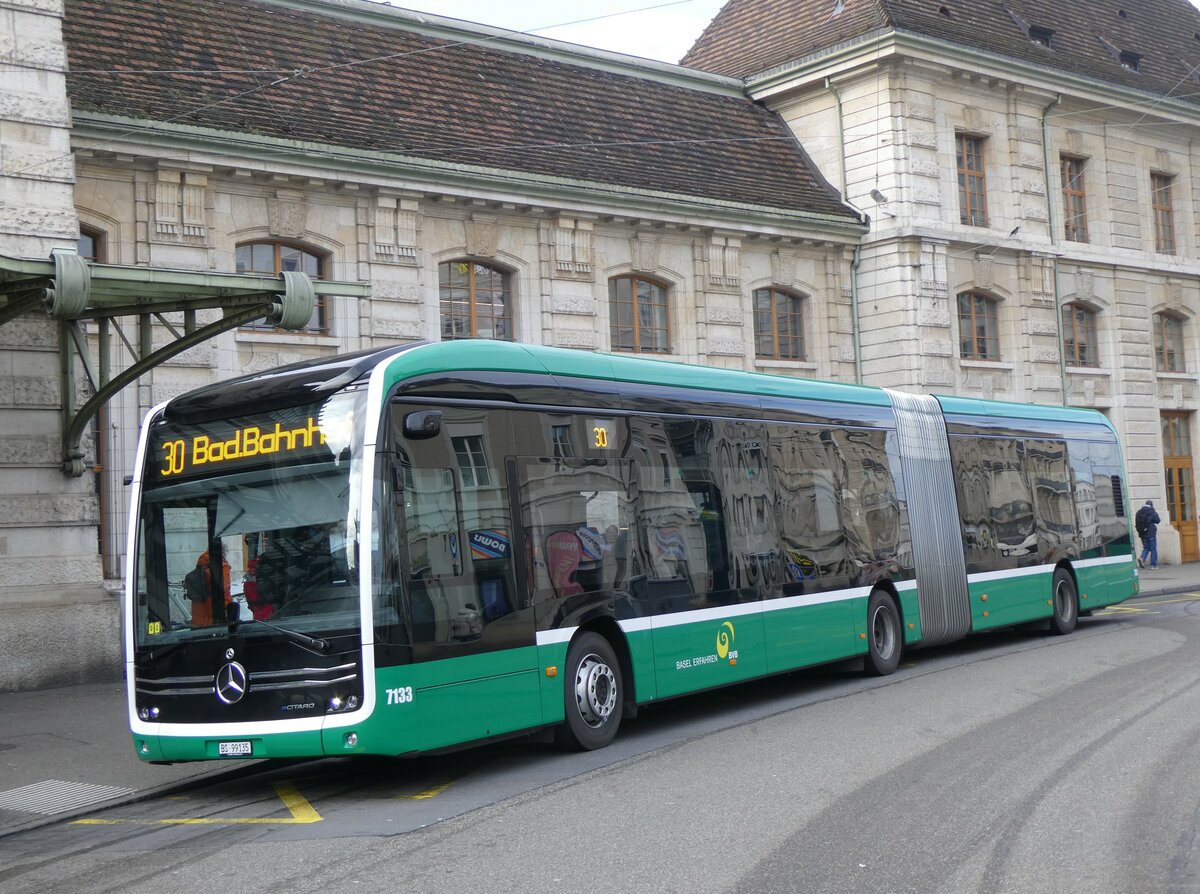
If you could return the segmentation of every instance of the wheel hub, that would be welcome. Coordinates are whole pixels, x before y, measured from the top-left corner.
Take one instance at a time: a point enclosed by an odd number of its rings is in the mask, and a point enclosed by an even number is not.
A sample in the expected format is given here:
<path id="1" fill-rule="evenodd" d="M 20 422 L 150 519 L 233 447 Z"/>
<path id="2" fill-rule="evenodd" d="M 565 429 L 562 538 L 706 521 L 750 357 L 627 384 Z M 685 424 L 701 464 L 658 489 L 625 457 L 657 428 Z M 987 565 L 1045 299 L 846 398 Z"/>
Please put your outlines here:
<path id="1" fill-rule="evenodd" d="M 895 632 L 889 621 L 888 615 L 882 608 L 878 608 L 872 619 L 872 635 L 877 654 L 884 660 L 889 659 L 895 646 Z"/>
<path id="2" fill-rule="evenodd" d="M 1059 617 L 1068 621 L 1071 616 L 1073 608 L 1073 602 L 1069 588 L 1065 582 L 1059 582 L 1055 590 L 1056 611 Z"/>
<path id="3" fill-rule="evenodd" d="M 611 668 L 597 655 L 589 654 L 580 662 L 575 683 L 576 702 L 582 719 L 592 728 L 602 726 L 610 717 L 616 705 L 617 691 L 615 676 Z"/>

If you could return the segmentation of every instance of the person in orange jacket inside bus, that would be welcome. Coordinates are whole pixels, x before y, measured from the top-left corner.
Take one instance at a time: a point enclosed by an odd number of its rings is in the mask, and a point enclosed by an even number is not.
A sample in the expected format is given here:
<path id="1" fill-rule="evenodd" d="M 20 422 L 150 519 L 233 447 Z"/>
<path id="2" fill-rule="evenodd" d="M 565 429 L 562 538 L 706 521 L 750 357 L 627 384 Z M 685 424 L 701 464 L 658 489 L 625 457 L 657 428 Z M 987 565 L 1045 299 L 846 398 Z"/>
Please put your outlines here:
<path id="1" fill-rule="evenodd" d="M 232 605 L 231 594 L 231 571 L 229 563 L 224 557 L 223 545 L 219 538 L 215 538 L 210 541 L 209 549 L 199 555 L 196 568 L 185 577 L 185 591 L 192 602 L 192 627 L 210 626 L 217 623 L 214 618 L 214 605 L 218 592 L 213 583 L 213 569 L 218 560 L 222 568 L 225 620 L 237 609 Z"/>

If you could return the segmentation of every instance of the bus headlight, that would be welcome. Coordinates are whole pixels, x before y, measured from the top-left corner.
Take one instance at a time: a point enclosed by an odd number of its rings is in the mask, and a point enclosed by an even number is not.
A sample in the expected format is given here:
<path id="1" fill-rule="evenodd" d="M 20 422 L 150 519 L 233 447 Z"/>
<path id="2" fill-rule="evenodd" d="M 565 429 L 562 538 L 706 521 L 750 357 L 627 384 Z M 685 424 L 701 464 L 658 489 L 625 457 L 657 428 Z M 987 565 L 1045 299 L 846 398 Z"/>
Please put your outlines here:
<path id="1" fill-rule="evenodd" d="M 360 701 L 358 695 L 350 695 L 344 699 L 338 696 L 333 697 L 330 701 L 328 707 L 328 713 L 334 713 L 353 711 L 359 706 Z"/>
<path id="2" fill-rule="evenodd" d="M 148 722 L 158 720 L 160 713 L 159 708 L 152 706 L 144 706 L 139 709 L 139 716 L 141 720 Z"/>

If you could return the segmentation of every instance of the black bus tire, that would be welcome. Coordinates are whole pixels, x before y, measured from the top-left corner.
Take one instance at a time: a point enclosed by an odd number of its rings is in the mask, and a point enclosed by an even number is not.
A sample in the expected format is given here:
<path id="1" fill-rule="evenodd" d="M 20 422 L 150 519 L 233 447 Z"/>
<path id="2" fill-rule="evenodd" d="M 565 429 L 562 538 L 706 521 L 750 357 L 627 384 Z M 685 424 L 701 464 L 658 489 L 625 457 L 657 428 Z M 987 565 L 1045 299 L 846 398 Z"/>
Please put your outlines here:
<path id="1" fill-rule="evenodd" d="M 868 649 L 865 661 L 865 669 L 868 674 L 880 676 L 889 675 L 895 671 L 899 663 L 903 648 L 903 637 L 899 611 L 893 598 L 883 590 L 873 590 L 869 599 L 867 610 L 867 633 Z"/>
<path id="2" fill-rule="evenodd" d="M 564 684 L 565 720 L 558 730 L 557 740 L 560 745 L 575 750 L 595 750 L 608 745 L 616 735 L 622 716 L 625 695 L 620 665 L 613 648 L 607 639 L 594 632 L 583 632 L 572 640 L 567 655 Z"/>
<path id="3" fill-rule="evenodd" d="M 1055 635 L 1065 635 L 1071 633 L 1076 627 L 1079 615 L 1078 598 L 1073 578 L 1065 568 L 1057 568 L 1054 574 L 1052 588 L 1052 614 L 1050 624 L 1050 632 Z"/>

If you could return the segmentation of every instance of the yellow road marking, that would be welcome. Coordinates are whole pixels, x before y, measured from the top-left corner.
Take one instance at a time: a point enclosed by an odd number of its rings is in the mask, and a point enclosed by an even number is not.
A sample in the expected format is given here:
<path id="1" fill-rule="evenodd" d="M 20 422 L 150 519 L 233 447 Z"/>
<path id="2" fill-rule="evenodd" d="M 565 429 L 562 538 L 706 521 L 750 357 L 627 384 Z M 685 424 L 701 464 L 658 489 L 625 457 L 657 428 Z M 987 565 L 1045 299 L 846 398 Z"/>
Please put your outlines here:
<path id="1" fill-rule="evenodd" d="M 72 821 L 71 825 L 111 825 L 124 824 L 147 825 L 214 825 L 237 824 L 309 824 L 322 821 L 322 817 L 315 810 L 290 782 L 282 781 L 271 785 L 291 815 L 290 818 L 178 818 L 151 820 L 147 819 L 84 819 Z"/>
<path id="2" fill-rule="evenodd" d="M 1185 593 L 1178 595 L 1190 598 L 1181 598 L 1157 600 L 1152 602 L 1148 601 L 1141 604 L 1145 605 L 1158 605 L 1191 603 L 1200 600 L 1200 593 Z"/>
<path id="3" fill-rule="evenodd" d="M 1163 606 L 1173 604 L 1189 604 L 1200 600 L 1200 592 L 1178 594 L 1177 598 L 1158 599 L 1151 601 L 1144 601 L 1136 605 L 1117 605 L 1109 606 L 1096 612 L 1097 615 L 1116 614 L 1159 613 L 1146 606 Z"/>
<path id="4" fill-rule="evenodd" d="M 434 798 L 442 793 L 449 788 L 455 780 L 451 780 L 439 785 L 414 794 L 400 795 L 396 797 L 401 800 L 422 800 Z"/>

